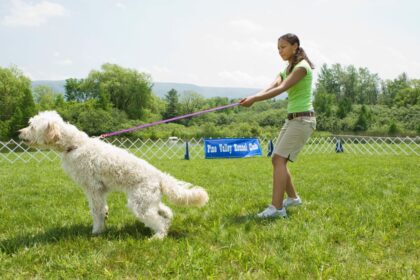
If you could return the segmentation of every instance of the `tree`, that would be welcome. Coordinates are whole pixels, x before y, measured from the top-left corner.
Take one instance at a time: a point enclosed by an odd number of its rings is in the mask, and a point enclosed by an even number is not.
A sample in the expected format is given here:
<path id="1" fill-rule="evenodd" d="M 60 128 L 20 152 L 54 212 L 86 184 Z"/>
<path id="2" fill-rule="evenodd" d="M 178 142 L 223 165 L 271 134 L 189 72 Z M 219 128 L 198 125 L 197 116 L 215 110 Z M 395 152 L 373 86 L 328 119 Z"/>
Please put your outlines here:
<path id="1" fill-rule="evenodd" d="M 140 119 L 144 117 L 145 110 L 150 108 L 151 92 L 152 85 L 150 75 L 144 73 L 140 73 L 135 70 L 123 68 L 115 64 L 103 64 L 100 71 L 91 71 L 87 78 L 82 82 L 82 89 L 90 98 L 100 99 L 102 98 L 102 106 L 105 105 L 103 102 L 109 100 L 114 107 L 127 113 L 128 117 L 132 119 Z"/>
<path id="2" fill-rule="evenodd" d="M 15 67 L 5 68 L 0 68 L 0 120 L 6 121 L 11 119 L 18 107 L 20 107 L 23 98 L 26 93 L 30 93 L 31 85 L 30 80 L 26 77 L 23 74 L 19 69 Z"/>
<path id="3" fill-rule="evenodd" d="M 338 105 L 337 116 L 341 119 L 345 118 L 349 112 L 350 113 L 352 110 L 352 104 L 351 100 L 345 97 L 343 97 L 340 101 L 339 99 Z"/>
<path id="4" fill-rule="evenodd" d="M 68 101 L 84 102 L 91 98 L 90 94 L 83 89 L 82 85 L 84 81 L 83 79 L 78 79 L 70 78 L 72 79 L 67 79 L 65 82 L 65 99 Z"/>
<path id="5" fill-rule="evenodd" d="M 36 110 L 34 101 L 30 89 L 26 89 L 24 92 L 24 95 L 18 107 L 11 118 L 10 125 L 9 137 L 14 138 L 18 136 L 18 130 L 19 130 L 27 126 L 29 119 L 36 114 Z"/>
<path id="6" fill-rule="evenodd" d="M 316 91 L 319 92 L 334 94 L 336 95 L 340 93 L 340 86 L 338 78 L 338 75 L 342 72 L 341 67 L 342 66 L 338 64 L 332 65 L 331 69 L 325 64 L 323 64 L 320 69 L 316 86 Z"/>
<path id="7" fill-rule="evenodd" d="M 205 98 L 201 95 L 197 93 L 192 91 L 187 91 L 189 92 L 184 92 L 180 99 L 181 114 L 187 114 L 192 113 L 199 110 L 204 106 L 205 102 Z"/>
<path id="8" fill-rule="evenodd" d="M 371 117 L 370 118 L 370 113 L 365 105 L 362 105 L 360 111 L 358 118 L 354 126 L 354 131 L 365 131 L 368 129 Z"/>
<path id="9" fill-rule="evenodd" d="M 33 93 L 34 99 L 37 104 L 40 111 L 55 109 L 56 105 L 57 96 L 61 95 L 61 94 L 54 92 L 54 91 L 51 87 L 44 85 L 39 85 L 33 89 Z"/>
<path id="10" fill-rule="evenodd" d="M 172 118 L 178 116 L 179 110 L 179 97 L 177 92 L 175 89 L 171 89 L 165 96 L 165 98 L 167 105 L 165 110 L 163 114 L 164 119 Z"/>
<path id="11" fill-rule="evenodd" d="M 7 68 L 0 68 L 0 112 L 1 130 L 2 138 L 15 137 L 17 136 L 18 130 L 26 126 L 30 117 L 32 117 L 36 112 L 35 106 L 31 91 L 31 84 L 29 79 L 23 75 L 21 71 L 15 67 Z"/>
<path id="12" fill-rule="evenodd" d="M 404 106 L 406 107 L 413 106 L 420 103 L 420 80 L 411 80 L 409 84 L 410 86 L 406 88 L 402 89 L 399 90 L 395 97 L 395 101 L 394 104 L 398 106 Z"/>
<path id="13" fill-rule="evenodd" d="M 359 68 L 358 75 L 358 83 L 356 93 L 357 93 L 356 100 L 358 104 L 373 104 L 371 105 L 377 104 L 379 91 L 379 82 L 380 80 L 377 74 L 371 74 L 367 68 Z"/>
<path id="14" fill-rule="evenodd" d="M 390 106 L 394 105 L 395 98 L 399 91 L 410 87 L 408 77 L 406 73 L 403 73 L 396 78 L 397 79 L 391 80 L 387 80 L 384 82 L 382 82 L 382 89 L 381 104 L 387 105 Z"/>
<path id="15" fill-rule="evenodd" d="M 315 111 L 318 113 L 324 113 L 327 117 L 331 115 L 335 97 L 331 94 L 323 92 L 316 92 L 315 94 L 314 105 Z"/>

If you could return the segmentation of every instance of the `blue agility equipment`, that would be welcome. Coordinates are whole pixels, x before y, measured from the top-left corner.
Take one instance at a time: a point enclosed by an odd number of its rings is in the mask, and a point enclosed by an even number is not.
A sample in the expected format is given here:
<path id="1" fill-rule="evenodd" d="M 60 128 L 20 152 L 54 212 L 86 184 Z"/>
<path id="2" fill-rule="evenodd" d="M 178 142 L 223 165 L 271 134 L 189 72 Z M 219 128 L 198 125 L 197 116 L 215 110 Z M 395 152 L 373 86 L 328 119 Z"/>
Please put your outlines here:
<path id="1" fill-rule="evenodd" d="M 344 152 L 344 149 L 342 144 L 341 139 L 337 139 L 336 146 L 336 153 L 340 153 Z"/>
<path id="2" fill-rule="evenodd" d="M 267 157 L 272 156 L 272 155 L 274 148 L 272 140 L 271 139 L 268 145 L 268 152 Z"/>
<path id="3" fill-rule="evenodd" d="M 187 140 L 186 143 L 186 149 L 184 157 L 185 160 L 189 160 L 190 159 L 189 152 L 189 145 Z"/>

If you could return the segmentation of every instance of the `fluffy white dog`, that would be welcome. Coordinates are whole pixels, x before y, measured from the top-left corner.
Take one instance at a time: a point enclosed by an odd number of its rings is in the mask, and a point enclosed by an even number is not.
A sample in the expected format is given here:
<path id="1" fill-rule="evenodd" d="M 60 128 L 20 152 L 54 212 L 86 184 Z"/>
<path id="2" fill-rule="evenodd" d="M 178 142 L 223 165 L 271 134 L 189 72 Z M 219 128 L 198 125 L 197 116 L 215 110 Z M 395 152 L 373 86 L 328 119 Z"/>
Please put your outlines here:
<path id="1" fill-rule="evenodd" d="M 91 138 L 85 133 L 79 130 L 74 126 L 66 122 L 54 111 L 46 111 L 38 114 L 30 119 L 28 127 L 21 129 L 19 137 L 27 144 L 32 147 L 53 149 L 61 153 L 62 167 L 68 175 L 84 189 L 88 200 L 93 218 L 93 234 L 99 234 L 105 230 L 105 220 L 108 214 L 108 207 L 106 201 L 106 194 L 111 191 L 121 191 L 127 194 L 128 204 L 138 219 L 155 232 L 154 238 L 162 239 L 166 236 L 173 216 L 171 209 L 161 202 L 162 194 L 167 195 L 170 201 L 179 205 L 188 205 L 201 207 L 208 202 L 208 193 L 200 187 L 191 187 L 191 184 L 178 180 L 169 175 L 162 172 L 145 161 L 136 157 L 125 150 L 104 142 L 97 138 Z"/>

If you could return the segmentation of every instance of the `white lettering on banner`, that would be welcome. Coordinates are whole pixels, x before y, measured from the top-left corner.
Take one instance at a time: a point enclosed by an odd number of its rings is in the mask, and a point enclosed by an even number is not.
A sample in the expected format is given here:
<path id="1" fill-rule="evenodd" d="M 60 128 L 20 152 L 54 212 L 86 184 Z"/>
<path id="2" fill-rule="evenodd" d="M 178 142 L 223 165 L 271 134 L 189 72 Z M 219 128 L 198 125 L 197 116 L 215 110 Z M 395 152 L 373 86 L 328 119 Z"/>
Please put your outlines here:
<path id="1" fill-rule="evenodd" d="M 219 144 L 219 148 L 221 152 L 226 153 L 230 153 L 231 155 L 232 151 L 232 146 L 231 146 L 227 144 Z"/>
<path id="2" fill-rule="evenodd" d="M 250 151 L 254 151 L 259 149 L 258 145 L 254 143 L 249 143 L 249 149 Z"/>
<path id="3" fill-rule="evenodd" d="M 248 151 L 247 145 L 245 144 L 234 144 L 234 151 L 237 152 L 244 152 Z"/>
<path id="4" fill-rule="evenodd" d="M 211 145 L 207 145 L 207 153 L 217 153 L 217 147 Z"/>

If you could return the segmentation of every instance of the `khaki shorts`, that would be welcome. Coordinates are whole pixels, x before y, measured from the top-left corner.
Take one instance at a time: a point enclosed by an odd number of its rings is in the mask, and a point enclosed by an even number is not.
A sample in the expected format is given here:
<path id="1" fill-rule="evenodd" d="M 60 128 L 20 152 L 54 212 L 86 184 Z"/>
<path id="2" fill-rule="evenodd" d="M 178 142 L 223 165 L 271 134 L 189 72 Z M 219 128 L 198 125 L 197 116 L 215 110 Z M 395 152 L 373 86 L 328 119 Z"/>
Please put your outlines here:
<path id="1" fill-rule="evenodd" d="M 305 144 L 316 127 L 316 117 L 297 117 L 291 120 L 286 120 L 286 121 L 281 130 L 276 144 L 274 148 L 273 155 L 276 154 L 291 161 L 295 161 L 297 156 Z"/>

